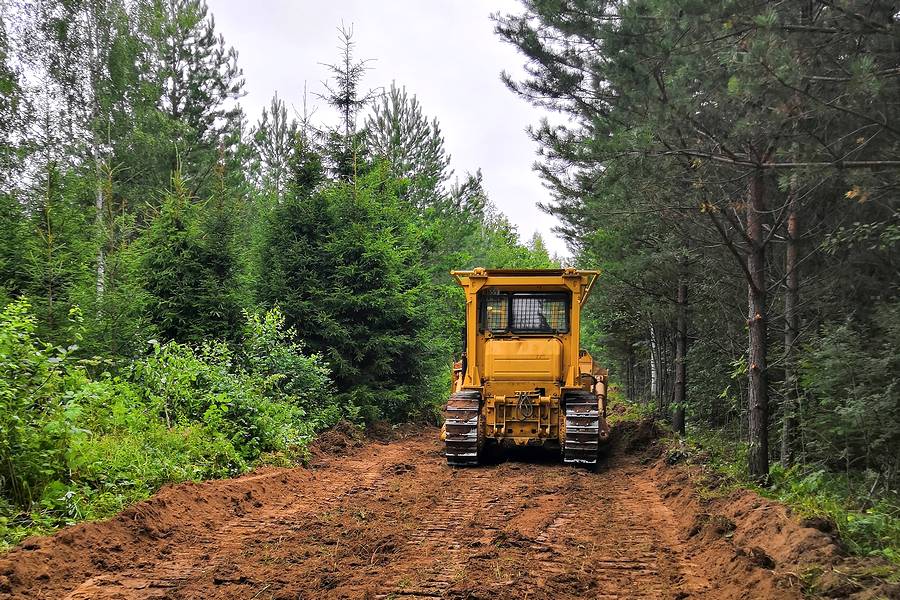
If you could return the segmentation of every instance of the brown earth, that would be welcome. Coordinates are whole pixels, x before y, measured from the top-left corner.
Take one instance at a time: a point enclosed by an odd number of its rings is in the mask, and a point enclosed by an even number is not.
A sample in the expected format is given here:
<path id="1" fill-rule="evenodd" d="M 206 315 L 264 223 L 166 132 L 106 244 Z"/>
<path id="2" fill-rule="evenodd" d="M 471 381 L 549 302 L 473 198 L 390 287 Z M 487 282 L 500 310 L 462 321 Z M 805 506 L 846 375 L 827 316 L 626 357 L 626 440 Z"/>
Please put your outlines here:
<path id="1" fill-rule="evenodd" d="M 70 599 L 203 598 L 287 599 L 310 598 L 478 598 L 561 599 L 663 598 L 668 599 L 803 598 L 801 581 L 813 563 L 828 575 L 844 560 L 829 533 L 803 525 L 783 508 L 747 491 L 713 501 L 701 501 L 694 486 L 695 471 L 654 458 L 652 425 L 619 430 L 612 454 L 596 473 L 560 465 L 548 454 L 515 452 L 479 468 L 459 470 L 446 467 L 435 429 L 389 442 L 365 442 L 350 432 L 337 431 L 323 437 L 310 468 L 266 469 L 232 480 L 173 485 L 106 522 L 76 525 L 46 538 L 32 538 L 0 558 L 0 597 Z M 833 597 L 892 595 L 896 589 L 841 582 L 831 587 Z"/>

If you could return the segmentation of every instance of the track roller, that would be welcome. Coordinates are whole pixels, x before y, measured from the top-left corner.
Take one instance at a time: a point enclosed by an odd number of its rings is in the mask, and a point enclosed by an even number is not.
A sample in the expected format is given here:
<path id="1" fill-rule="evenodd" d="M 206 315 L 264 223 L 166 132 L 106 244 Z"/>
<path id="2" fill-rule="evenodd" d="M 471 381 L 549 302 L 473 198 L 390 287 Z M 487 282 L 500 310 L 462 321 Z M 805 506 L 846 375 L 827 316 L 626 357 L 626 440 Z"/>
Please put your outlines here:
<path id="1" fill-rule="evenodd" d="M 571 464 L 596 465 L 598 461 L 600 437 L 600 422 L 601 418 L 597 396 L 588 392 L 575 392 L 567 395 L 565 405 L 565 437 L 562 451 L 564 463 Z"/>
<path id="2" fill-rule="evenodd" d="M 473 390 L 464 390 L 452 394 L 447 405 L 447 414 L 445 424 L 445 455 L 449 466 L 474 466 L 478 464 L 481 450 L 483 446 L 483 438 L 480 406 L 481 396 L 480 392 Z"/>

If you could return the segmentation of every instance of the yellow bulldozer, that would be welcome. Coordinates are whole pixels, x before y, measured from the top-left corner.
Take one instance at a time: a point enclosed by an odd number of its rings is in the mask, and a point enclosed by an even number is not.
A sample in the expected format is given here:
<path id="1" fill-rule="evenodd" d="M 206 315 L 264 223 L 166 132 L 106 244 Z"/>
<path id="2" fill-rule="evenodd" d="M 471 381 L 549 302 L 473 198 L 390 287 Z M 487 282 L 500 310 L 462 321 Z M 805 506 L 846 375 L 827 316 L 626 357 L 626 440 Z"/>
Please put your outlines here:
<path id="1" fill-rule="evenodd" d="M 448 464 L 455 466 L 477 466 L 486 445 L 539 445 L 559 451 L 564 462 L 589 466 L 597 463 L 600 449 L 609 436 L 606 414 L 607 371 L 595 366 L 592 356 L 580 349 L 580 314 L 599 273 L 571 268 L 556 270 L 519 270 L 475 268 L 471 271 L 452 271 L 453 275 L 465 291 L 465 328 L 462 358 L 454 367 L 453 389 L 445 411 L 445 422 L 441 432 Z"/>

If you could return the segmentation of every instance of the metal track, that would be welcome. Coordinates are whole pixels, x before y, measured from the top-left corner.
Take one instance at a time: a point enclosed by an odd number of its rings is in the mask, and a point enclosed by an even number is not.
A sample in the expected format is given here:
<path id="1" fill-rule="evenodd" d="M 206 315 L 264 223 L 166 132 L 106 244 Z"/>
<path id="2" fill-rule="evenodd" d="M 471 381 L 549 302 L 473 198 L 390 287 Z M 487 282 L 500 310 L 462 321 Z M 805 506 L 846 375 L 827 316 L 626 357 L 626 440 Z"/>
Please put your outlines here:
<path id="1" fill-rule="evenodd" d="M 465 390 L 453 394 L 448 402 L 445 426 L 445 455 L 449 466 L 474 466 L 478 464 L 480 451 L 483 444 L 480 407 L 481 394 L 477 391 Z"/>
<path id="2" fill-rule="evenodd" d="M 587 392 L 568 394 L 565 406 L 565 437 L 563 445 L 563 462 L 569 464 L 596 465 L 598 460 L 600 435 L 600 415 L 597 397 Z"/>

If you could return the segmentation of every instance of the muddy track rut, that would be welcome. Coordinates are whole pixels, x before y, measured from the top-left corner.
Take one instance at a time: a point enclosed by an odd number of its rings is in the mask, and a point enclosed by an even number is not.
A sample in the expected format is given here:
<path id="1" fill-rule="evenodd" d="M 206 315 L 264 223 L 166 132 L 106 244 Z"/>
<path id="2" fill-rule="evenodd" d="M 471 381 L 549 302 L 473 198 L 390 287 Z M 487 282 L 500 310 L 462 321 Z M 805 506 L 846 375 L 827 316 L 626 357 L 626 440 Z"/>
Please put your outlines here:
<path id="1" fill-rule="evenodd" d="M 311 469 L 272 470 L 230 481 L 174 486 L 111 522 L 80 525 L 49 538 L 30 541 L 0 559 L 0 597 L 87 599 L 195 598 L 295 599 L 300 598 L 596 598 L 771 598 L 773 588 L 743 588 L 696 563 L 680 515 L 674 515 L 647 468 L 635 457 L 614 456 L 596 473 L 561 465 L 539 452 L 520 454 L 474 469 L 447 468 L 433 429 L 424 434 L 386 444 L 371 443 L 344 456 L 325 457 Z M 798 598 L 799 590 L 784 588 L 777 597 Z"/>

